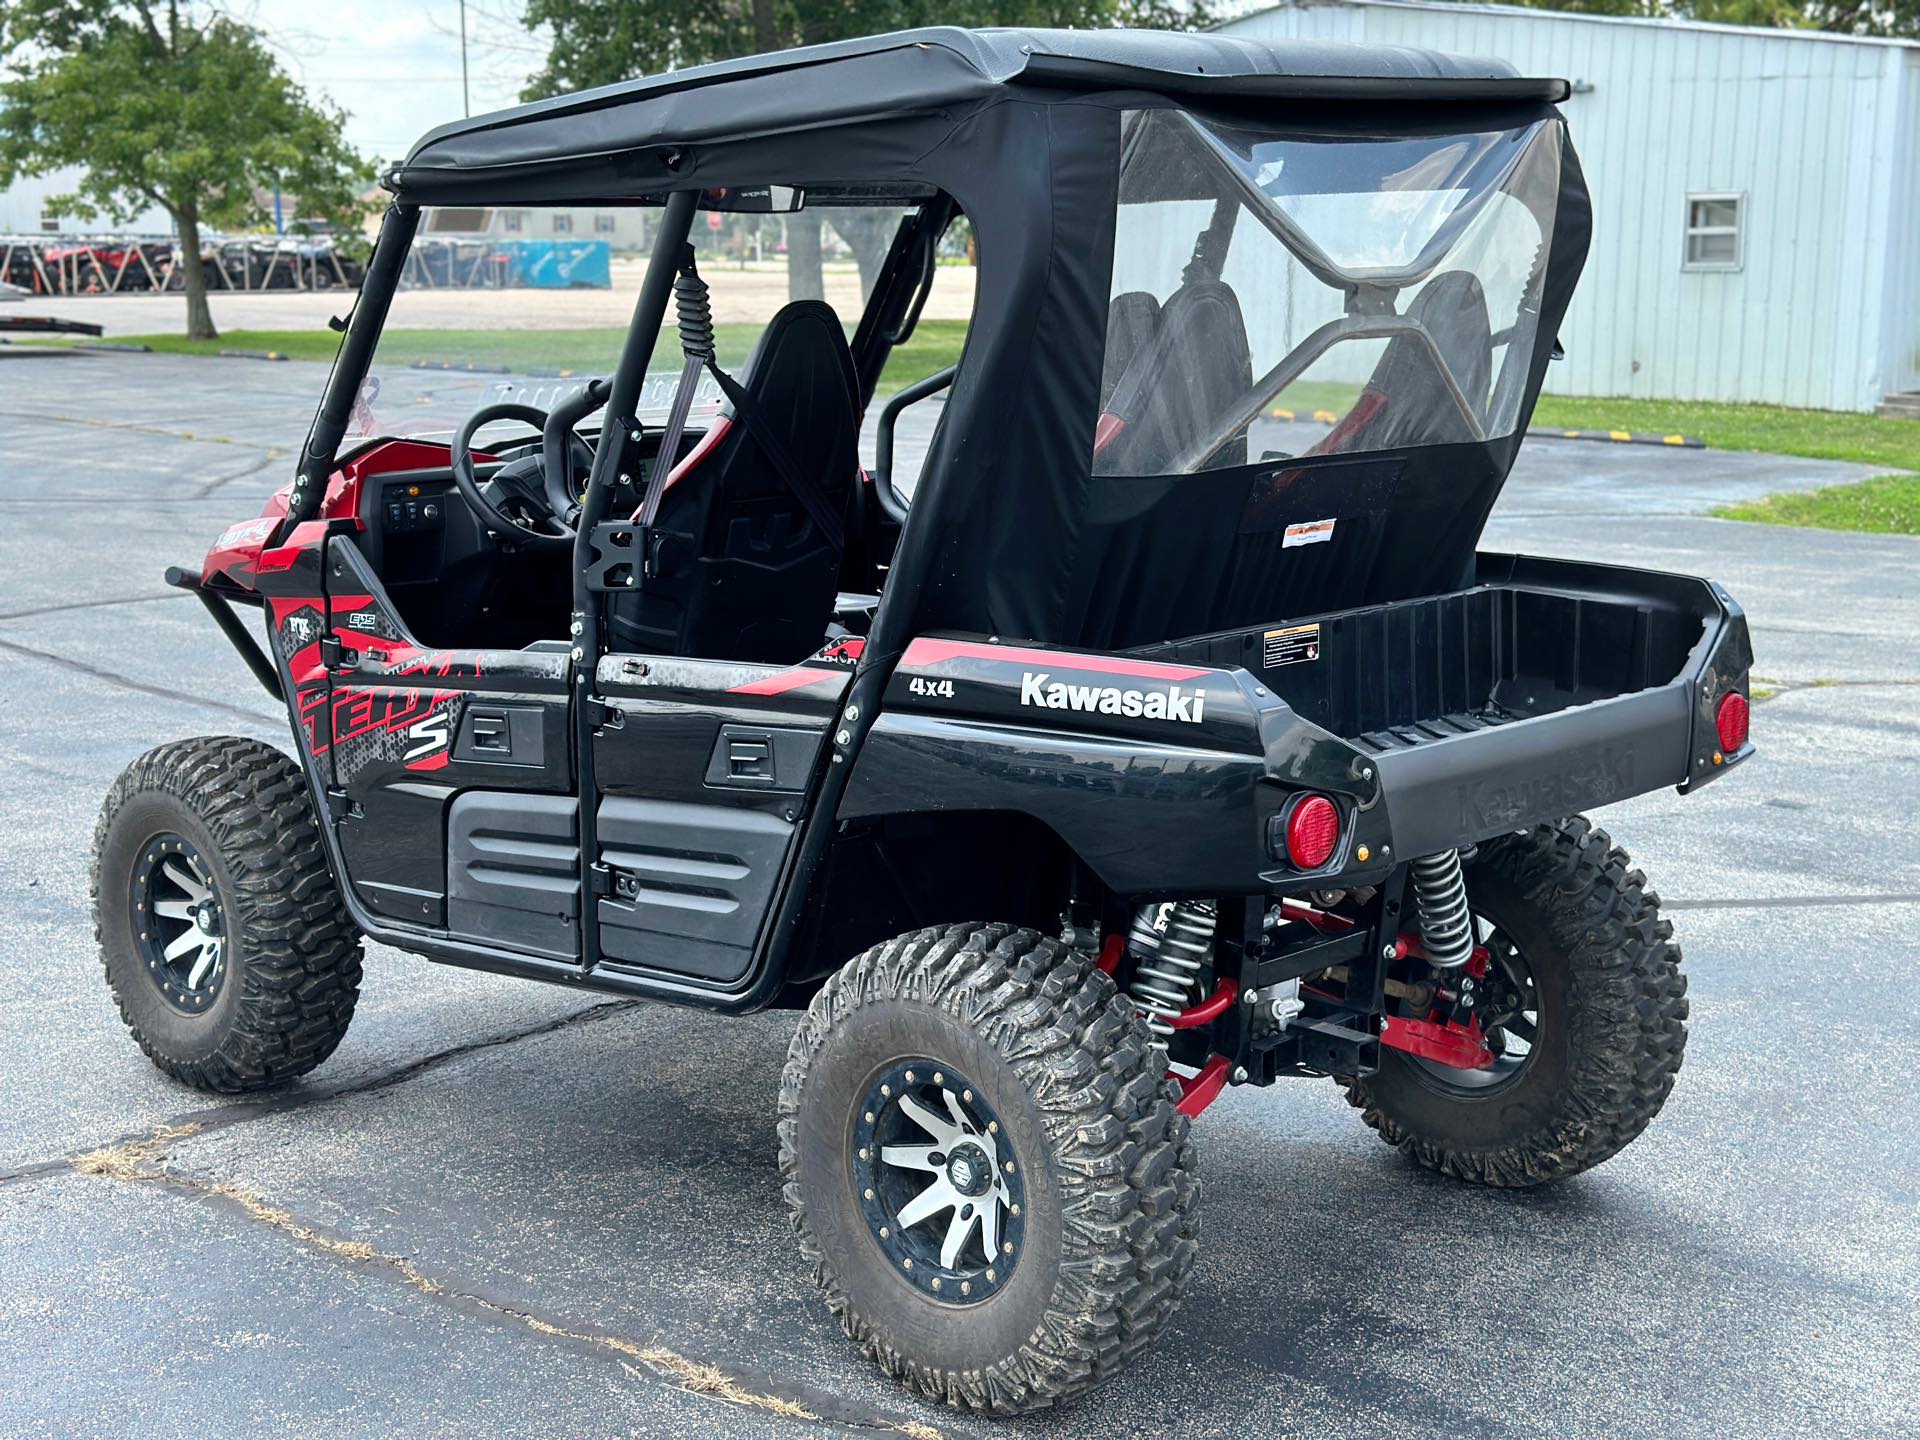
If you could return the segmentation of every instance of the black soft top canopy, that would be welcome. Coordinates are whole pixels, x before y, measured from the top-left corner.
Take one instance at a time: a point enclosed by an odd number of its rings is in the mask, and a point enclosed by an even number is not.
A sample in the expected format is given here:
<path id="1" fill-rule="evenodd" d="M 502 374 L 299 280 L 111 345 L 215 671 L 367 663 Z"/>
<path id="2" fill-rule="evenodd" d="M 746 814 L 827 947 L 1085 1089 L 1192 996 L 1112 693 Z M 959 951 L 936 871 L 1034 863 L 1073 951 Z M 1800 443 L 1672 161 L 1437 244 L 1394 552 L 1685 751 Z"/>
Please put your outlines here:
<path id="1" fill-rule="evenodd" d="M 979 244 L 975 304 L 962 362 L 913 499 L 866 655 L 882 664 L 916 633 L 942 629 L 1114 648 L 1457 588 L 1471 576 L 1478 536 L 1512 462 L 1588 242 L 1586 190 L 1556 107 L 1565 82 L 1517 77 L 1507 64 L 1391 47 L 1297 42 L 1278 47 L 1215 35 L 935 28 L 736 60 L 536 103 L 435 129 L 388 178 L 401 204 L 655 203 L 672 191 L 701 191 L 710 205 L 732 187 L 794 186 L 810 203 L 948 197 L 971 221 Z M 1237 305 L 1291 305 L 1286 287 L 1227 275 L 1244 244 L 1307 250 L 1299 236 L 1318 227 L 1350 245 L 1348 268 L 1312 262 L 1330 316 L 1314 317 L 1322 339 L 1390 345 L 1371 384 L 1393 393 L 1387 410 L 1326 433 L 1319 443 L 1218 443 L 1175 434 L 1220 398 L 1205 372 L 1223 356 L 1247 370 Z M 1425 255 L 1369 260 L 1368 234 L 1433 210 L 1428 234 L 1452 243 L 1446 207 L 1485 186 L 1493 146 L 1534 178 L 1498 203 L 1533 216 L 1527 245 L 1481 266 L 1494 290 L 1483 294 L 1469 255 L 1427 284 Z M 1201 150 L 1188 152 L 1229 200 L 1157 257 L 1174 265 L 1165 283 L 1137 283 L 1139 226 L 1115 242 L 1124 203 L 1180 194 L 1181 174 L 1149 180 L 1135 151 L 1167 126 L 1141 122 L 1155 111 L 1191 118 Z M 1515 356 L 1491 387 L 1484 358 L 1438 392 L 1396 377 L 1434 374 L 1433 352 L 1458 342 Z M 1110 341 L 1124 337 L 1139 350 L 1120 389 L 1102 388 Z M 1295 190 L 1324 186 L 1395 191 L 1383 213 L 1359 196 L 1296 199 Z M 1266 394 L 1244 373 L 1224 393 L 1244 405 Z M 1256 230 L 1229 242 L 1236 206 Z M 1205 469 L 1188 474 L 1185 457 L 1205 451 Z M 1479 417 L 1460 428 L 1463 395 Z M 1502 310 L 1489 333 L 1488 293 Z"/>
<path id="2" fill-rule="evenodd" d="M 929 27 L 710 64 L 606 86 L 443 125 L 428 133 L 388 179 L 401 198 L 430 204 L 499 201 L 505 181 L 565 184 L 569 172 L 606 177 L 609 154 L 679 144 L 721 144 L 796 132 L 885 124 L 908 131 L 1016 92 L 1027 98 L 1047 93 L 1064 102 L 1086 91 L 1134 89 L 1215 99 L 1348 99 L 1386 101 L 1559 101 L 1567 94 L 1566 81 L 1521 78 L 1503 61 L 1471 59 L 1404 47 L 1299 41 L 1282 48 L 1228 36 L 1147 31 Z"/>

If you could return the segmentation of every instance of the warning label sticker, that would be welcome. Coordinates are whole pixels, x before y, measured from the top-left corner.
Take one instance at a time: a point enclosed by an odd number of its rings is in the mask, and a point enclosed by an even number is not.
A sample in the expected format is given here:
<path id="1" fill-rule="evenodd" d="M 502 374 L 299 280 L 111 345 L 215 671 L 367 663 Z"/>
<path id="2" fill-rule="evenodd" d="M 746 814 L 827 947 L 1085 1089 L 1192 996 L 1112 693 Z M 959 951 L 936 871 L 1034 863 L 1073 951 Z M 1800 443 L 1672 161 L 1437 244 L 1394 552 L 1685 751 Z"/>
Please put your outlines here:
<path id="1" fill-rule="evenodd" d="M 1286 527 L 1281 548 L 1289 548 L 1331 541 L 1337 521 L 1330 519 L 1291 524 Z"/>
<path id="2" fill-rule="evenodd" d="M 1263 663 L 1268 669 L 1291 664 L 1316 661 L 1320 658 L 1320 626 L 1315 624 L 1265 631 L 1263 637 Z"/>

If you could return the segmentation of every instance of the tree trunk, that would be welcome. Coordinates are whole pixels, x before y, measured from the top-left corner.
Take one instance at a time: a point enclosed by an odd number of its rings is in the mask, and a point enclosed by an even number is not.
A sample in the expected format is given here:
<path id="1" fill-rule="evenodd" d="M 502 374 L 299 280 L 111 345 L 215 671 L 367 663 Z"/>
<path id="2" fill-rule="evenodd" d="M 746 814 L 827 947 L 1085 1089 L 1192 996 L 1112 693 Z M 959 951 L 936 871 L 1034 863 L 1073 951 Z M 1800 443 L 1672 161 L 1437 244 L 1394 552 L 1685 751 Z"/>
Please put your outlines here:
<path id="1" fill-rule="evenodd" d="M 802 210 L 787 215 L 787 233 L 790 300 L 824 300 L 824 289 L 821 252 L 821 218 L 819 213 Z"/>
<path id="2" fill-rule="evenodd" d="M 205 267 L 201 258 L 201 247 L 196 208 L 188 206 L 175 211 L 182 260 L 187 316 L 187 338 L 197 341 L 210 341 L 218 338 L 218 332 L 212 320 L 207 294 Z"/>
<path id="3" fill-rule="evenodd" d="M 900 222 L 898 214 L 890 209 L 870 210 L 847 207 L 836 211 L 831 222 L 833 228 L 853 251 L 859 273 L 863 303 L 869 298 L 889 253 Z"/>

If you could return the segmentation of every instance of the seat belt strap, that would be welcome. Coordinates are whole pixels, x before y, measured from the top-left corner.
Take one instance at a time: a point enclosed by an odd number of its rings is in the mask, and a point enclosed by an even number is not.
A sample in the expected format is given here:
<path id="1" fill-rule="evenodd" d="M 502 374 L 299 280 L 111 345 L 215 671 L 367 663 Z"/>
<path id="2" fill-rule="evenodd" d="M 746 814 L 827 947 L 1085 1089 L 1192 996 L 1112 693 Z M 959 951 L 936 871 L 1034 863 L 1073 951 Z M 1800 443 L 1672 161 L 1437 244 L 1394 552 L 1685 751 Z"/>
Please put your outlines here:
<path id="1" fill-rule="evenodd" d="M 783 480 L 794 493 L 831 546 L 837 549 L 844 545 L 844 530 L 841 516 L 819 484 L 802 470 L 758 411 L 744 388 L 709 359 L 706 367 L 745 426 L 750 437 L 771 462 Z"/>

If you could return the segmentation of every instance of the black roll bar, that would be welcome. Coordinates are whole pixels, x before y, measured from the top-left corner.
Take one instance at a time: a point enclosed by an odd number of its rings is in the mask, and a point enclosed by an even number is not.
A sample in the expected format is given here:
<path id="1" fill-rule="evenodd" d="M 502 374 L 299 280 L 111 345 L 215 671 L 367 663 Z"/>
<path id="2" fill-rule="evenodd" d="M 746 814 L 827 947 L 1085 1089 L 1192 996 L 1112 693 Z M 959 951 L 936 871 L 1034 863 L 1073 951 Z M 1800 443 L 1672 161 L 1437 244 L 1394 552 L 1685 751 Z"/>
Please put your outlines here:
<path id="1" fill-rule="evenodd" d="M 304 445 L 291 492 L 285 529 L 312 517 L 324 497 L 338 447 L 344 437 L 367 368 L 383 327 L 418 224 L 418 208 L 395 204 L 388 208 L 324 394 Z"/>
<path id="2" fill-rule="evenodd" d="M 198 574 L 177 566 L 168 566 L 163 577 L 167 585 L 194 593 L 258 681 L 277 700 L 283 700 L 284 696 L 278 676 L 254 637 L 235 613 L 225 597 L 205 585 Z"/>
<path id="3" fill-rule="evenodd" d="M 597 803 L 594 738 L 598 722 L 592 696 L 598 661 L 604 647 L 603 599 L 588 581 L 597 527 L 606 519 L 622 467 L 629 463 L 630 443 L 641 431 L 636 413 L 647 370 L 664 318 L 701 192 L 685 189 L 671 192 L 663 208 L 654 248 L 637 297 L 628 334 L 607 392 L 607 406 L 577 525 L 573 559 L 572 678 L 572 734 L 578 797 L 579 879 L 579 920 L 582 972 L 592 971 L 599 962 Z M 661 455 L 654 464 L 671 464 L 671 458 Z"/>
<path id="4" fill-rule="evenodd" d="M 905 523 L 908 507 L 892 484 L 895 426 L 898 415 L 904 408 L 949 387 L 957 376 L 957 363 L 903 388 L 891 398 L 881 412 L 876 440 L 875 497 L 886 515 L 897 523 Z"/>

